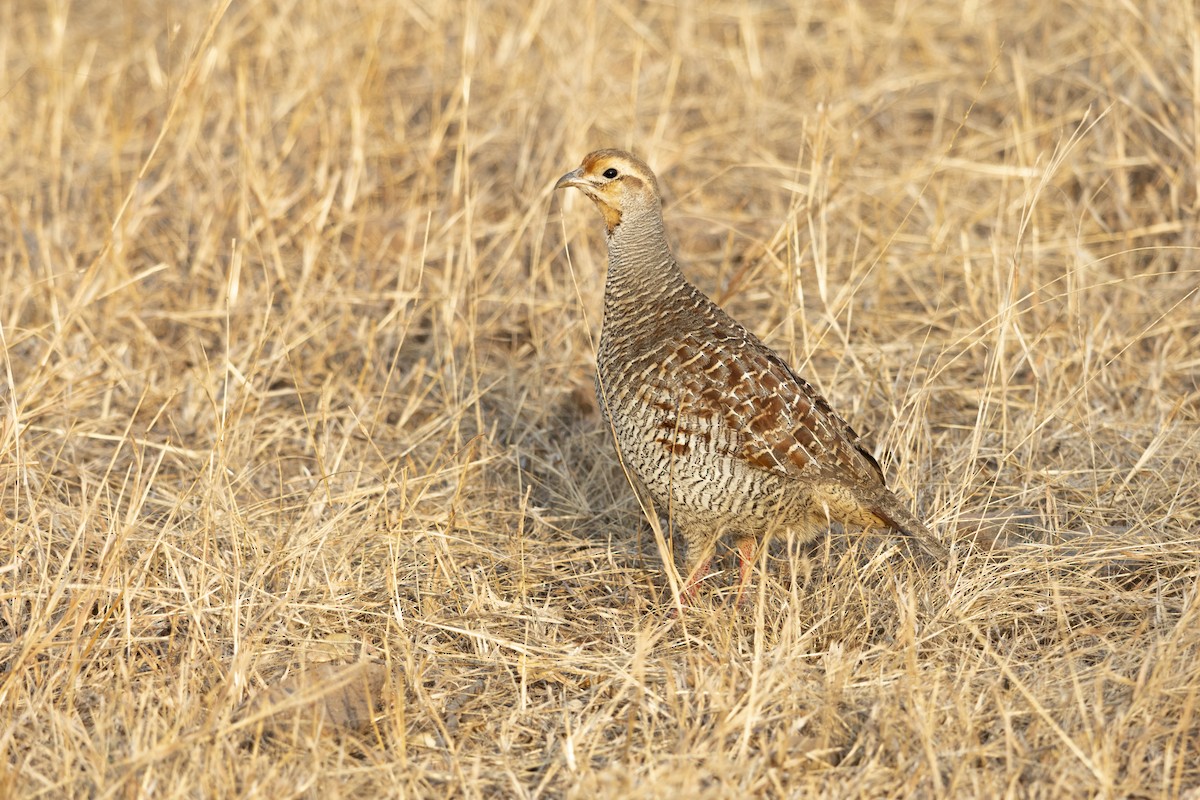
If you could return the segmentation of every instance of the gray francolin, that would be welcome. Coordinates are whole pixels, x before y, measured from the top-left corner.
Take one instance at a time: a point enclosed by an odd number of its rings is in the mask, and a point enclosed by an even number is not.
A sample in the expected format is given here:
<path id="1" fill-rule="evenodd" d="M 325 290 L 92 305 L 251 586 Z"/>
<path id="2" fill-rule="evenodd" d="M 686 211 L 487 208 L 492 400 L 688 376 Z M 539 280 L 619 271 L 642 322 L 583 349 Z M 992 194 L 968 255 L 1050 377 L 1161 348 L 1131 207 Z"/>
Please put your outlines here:
<path id="1" fill-rule="evenodd" d="M 758 545 L 773 533 L 789 529 L 802 542 L 813 539 L 833 522 L 864 528 L 889 529 L 915 538 L 928 553 L 943 559 L 946 549 L 885 485 L 882 469 L 847 422 L 775 353 L 686 279 L 671 253 L 665 231 L 657 179 L 645 163 L 629 153 L 610 149 L 587 154 L 581 166 L 560 178 L 555 188 L 576 187 L 595 203 L 605 219 L 608 256 L 603 322 L 598 354 L 597 391 L 600 407 L 626 467 L 637 477 L 660 514 L 666 514 L 686 544 L 684 601 L 694 598 L 699 581 L 705 577 L 718 540 L 726 534 L 735 538 L 740 562 L 739 599 Z"/>

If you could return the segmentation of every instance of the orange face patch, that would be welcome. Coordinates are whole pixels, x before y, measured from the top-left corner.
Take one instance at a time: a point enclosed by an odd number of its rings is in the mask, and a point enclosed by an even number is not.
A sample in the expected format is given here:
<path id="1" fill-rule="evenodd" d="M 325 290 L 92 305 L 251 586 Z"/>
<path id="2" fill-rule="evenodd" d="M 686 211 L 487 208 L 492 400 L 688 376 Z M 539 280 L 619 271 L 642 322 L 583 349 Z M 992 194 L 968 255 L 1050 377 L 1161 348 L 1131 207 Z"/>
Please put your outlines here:
<path id="1" fill-rule="evenodd" d="M 599 208 L 604 218 L 608 233 L 611 234 L 621 222 L 621 212 L 603 201 L 596 200 L 597 207 Z"/>

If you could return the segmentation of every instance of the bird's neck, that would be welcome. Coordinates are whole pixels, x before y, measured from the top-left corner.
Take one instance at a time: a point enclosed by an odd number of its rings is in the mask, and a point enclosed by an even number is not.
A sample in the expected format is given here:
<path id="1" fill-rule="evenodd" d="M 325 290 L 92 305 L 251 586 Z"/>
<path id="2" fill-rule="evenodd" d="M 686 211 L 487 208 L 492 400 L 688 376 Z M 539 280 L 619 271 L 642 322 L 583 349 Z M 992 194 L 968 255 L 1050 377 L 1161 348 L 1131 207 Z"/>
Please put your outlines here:
<path id="1" fill-rule="evenodd" d="M 661 304 L 668 297 L 687 288 L 688 284 L 673 257 L 666 236 L 661 211 L 627 216 L 607 236 L 609 262 L 605 290 L 605 318 L 644 314 L 648 308 Z"/>

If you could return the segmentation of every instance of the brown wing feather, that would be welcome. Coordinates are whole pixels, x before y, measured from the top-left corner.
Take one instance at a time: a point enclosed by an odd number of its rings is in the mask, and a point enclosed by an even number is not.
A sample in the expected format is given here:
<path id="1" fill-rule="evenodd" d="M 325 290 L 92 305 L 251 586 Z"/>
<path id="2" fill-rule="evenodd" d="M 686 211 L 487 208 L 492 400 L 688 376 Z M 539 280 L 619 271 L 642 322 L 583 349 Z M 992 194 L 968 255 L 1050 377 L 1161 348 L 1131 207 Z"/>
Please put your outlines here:
<path id="1" fill-rule="evenodd" d="M 664 388 L 672 387 L 673 402 L 656 392 L 654 402 L 667 412 L 660 442 L 670 448 L 695 435 L 710 440 L 714 418 L 727 435 L 720 437 L 733 449 L 728 454 L 756 467 L 792 477 L 818 470 L 825 472 L 847 472 L 851 476 L 883 484 L 883 474 L 876 460 L 860 444 L 856 433 L 807 382 L 800 378 L 776 354 L 739 326 L 723 326 L 719 336 L 706 335 L 703 340 L 693 334 L 683 336 L 660 362 Z"/>

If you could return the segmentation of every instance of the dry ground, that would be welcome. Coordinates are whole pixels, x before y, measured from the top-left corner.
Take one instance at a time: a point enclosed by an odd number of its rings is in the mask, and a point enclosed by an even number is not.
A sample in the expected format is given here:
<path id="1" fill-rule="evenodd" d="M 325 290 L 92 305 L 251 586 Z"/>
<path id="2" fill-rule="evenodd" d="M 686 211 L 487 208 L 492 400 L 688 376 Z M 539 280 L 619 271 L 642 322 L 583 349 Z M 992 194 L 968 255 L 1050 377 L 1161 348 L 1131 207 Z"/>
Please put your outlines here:
<path id="1" fill-rule="evenodd" d="M 1200 461 L 1200 170 L 1200 24 L 1189 2 L 796 2 L 600 3 L 281 0 L 189 3 L 14 0 L 0 12 L 0 796 L 293 797 L 1194 796 L 1200 786 Z M 656 167 L 668 192 L 667 220 L 689 274 L 807 374 L 878 450 L 893 483 L 954 546 L 953 563 L 926 569 L 887 537 L 838 534 L 808 553 L 780 540 L 756 574 L 754 603 L 738 612 L 720 590 L 678 621 L 654 534 L 625 482 L 589 395 L 605 262 L 598 214 L 549 187 L 591 148 L 631 146 Z"/>

